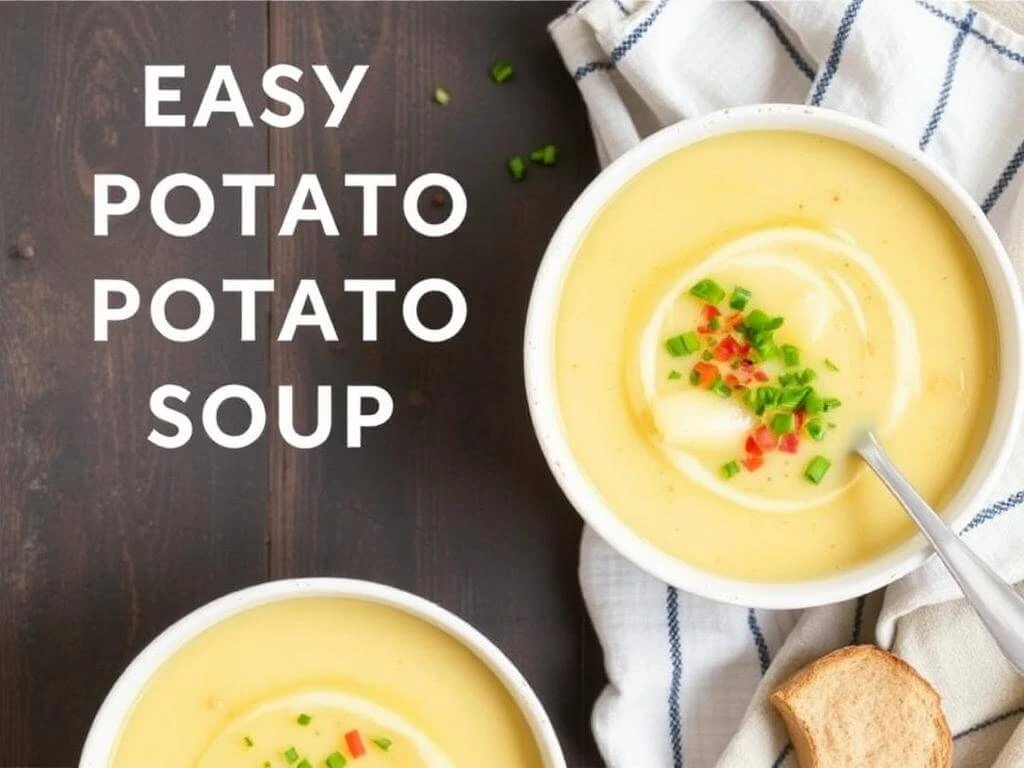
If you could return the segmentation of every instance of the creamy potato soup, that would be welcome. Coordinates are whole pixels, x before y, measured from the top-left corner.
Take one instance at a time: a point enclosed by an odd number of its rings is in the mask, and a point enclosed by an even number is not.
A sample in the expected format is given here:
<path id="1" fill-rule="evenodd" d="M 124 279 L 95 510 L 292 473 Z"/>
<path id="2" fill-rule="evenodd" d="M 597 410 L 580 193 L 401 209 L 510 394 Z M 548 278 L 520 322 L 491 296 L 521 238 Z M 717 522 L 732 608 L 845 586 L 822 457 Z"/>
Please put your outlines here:
<path id="1" fill-rule="evenodd" d="M 139 697 L 124 725 L 112 766 L 118 768 L 442 768 L 485 765 L 489 768 L 538 768 L 543 763 L 524 716 L 499 679 L 474 654 L 442 630 L 396 609 L 370 602 L 336 598 L 292 598 L 253 608 L 221 622 L 187 644 L 160 668 Z"/>
<path id="2" fill-rule="evenodd" d="M 704 141 L 671 154 L 643 171 L 599 212 L 580 244 L 564 284 L 556 331 L 556 373 L 562 419 L 571 448 L 610 508 L 635 532 L 678 559 L 730 577 L 761 581 L 785 581 L 827 576 L 894 547 L 912 535 L 912 525 L 887 491 L 849 451 L 852 439 L 869 425 L 926 499 L 941 507 L 961 482 L 989 427 L 998 375 L 995 315 L 986 286 L 967 242 L 945 212 L 917 183 L 887 163 L 852 145 L 802 132 L 735 133 Z"/>

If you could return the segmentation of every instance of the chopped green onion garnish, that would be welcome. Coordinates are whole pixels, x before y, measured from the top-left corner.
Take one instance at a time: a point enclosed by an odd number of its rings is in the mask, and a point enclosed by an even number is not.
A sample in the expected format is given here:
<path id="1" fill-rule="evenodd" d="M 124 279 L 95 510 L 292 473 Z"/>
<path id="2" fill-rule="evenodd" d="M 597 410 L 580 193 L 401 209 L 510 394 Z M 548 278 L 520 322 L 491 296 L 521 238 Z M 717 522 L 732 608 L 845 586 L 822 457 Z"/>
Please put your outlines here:
<path id="1" fill-rule="evenodd" d="M 789 386 L 798 382 L 799 380 L 797 372 L 788 372 L 779 375 L 778 379 L 780 384 L 783 386 Z"/>
<path id="2" fill-rule="evenodd" d="M 743 403 L 753 410 L 758 407 L 757 396 L 756 390 L 748 388 L 744 392 L 742 398 Z"/>
<path id="3" fill-rule="evenodd" d="M 264 761 L 263 766 L 263 768 L 271 768 L 271 762 L 269 761 Z"/>
<path id="4" fill-rule="evenodd" d="M 712 331 L 716 331 L 720 329 L 721 325 L 720 319 L 717 316 L 710 319 L 708 323 L 708 328 Z"/>
<path id="5" fill-rule="evenodd" d="M 831 466 L 831 462 L 825 457 L 818 455 L 813 458 L 807 466 L 804 473 L 805 478 L 815 485 L 820 483 Z"/>
<path id="6" fill-rule="evenodd" d="M 675 357 L 682 357 L 696 351 L 700 346 L 700 341 L 697 333 L 693 331 L 689 331 L 678 336 L 672 337 L 666 340 L 665 345 L 669 354 Z"/>
<path id="7" fill-rule="evenodd" d="M 726 398 L 730 397 L 732 391 L 730 387 L 724 383 L 721 379 L 717 379 L 708 389 L 722 398 Z"/>
<path id="8" fill-rule="evenodd" d="M 816 441 L 820 441 L 823 440 L 827 432 L 827 428 L 822 420 L 818 418 L 813 418 L 806 423 L 806 430 L 809 436 Z"/>
<path id="9" fill-rule="evenodd" d="M 303 758 L 300 763 L 295 768 L 312 768 L 312 764 L 307 759 Z"/>
<path id="10" fill-rule="evenodd" d="M 791 432 L 793 430 L 795 422 L 794 415 L 788 411 L 784 413 L 776 413 L 771 420 L 771 429 L 774 434 L 781 435 Z"/>
<path id="11" fill-rule="evenodd" d="M 503 83 L 509 79 L 514 73 L 512 65 L 507 62 L 502 60 L 497 60 L 492 66 L 490 70 L 491 78 L 497 83 Z"/>
<path id="12" fill-rule="evenodd" d="M 688 293 L 711 304 L 718 304 L 725 296 L 725 291 L 719 284 L 712 280 L 708 279 L 702 279 L 693 286 Z"/>
<path id="13" fill-rule="evenodd" d="M 242 738 L 244 743 L 247 747 L 251 747 L 255 744 L 251 736 L 247 735 Z"/>
<path id="14" fill-rule="evenodd" d="M 793 409 L 798 408 L 808 392 L 808 388 L 802 387 L 786 387 L 781 390 L 777 404 L 780 408 Z"/>
<path id="15" fill-rule="evenodd" d="M 507 164 L 507 169 L 512 178 L 517 182 L 522 181 L 526 173 L 526 165 L 522 157 L 517 155 L 508 159 Z"/>
<path id="16" fill-rule="evenodd" d="M 798 348 L 792 345 L 786 344 L 781 346 L 782 360 L 787 367 L 792 367 L 800 364 L 800 356 Z"/>
<path id="17" fill-rule="evenodd" d="M 837 398 L 825 398 L 823 402 L 823 407 L 824 411 L 828 411 L 832 410 L 841 406 L 841 400 Z"/>
<path id="18" fill-rule="evenodd" d="M 810 388 L 803 400 L 803 407 L 807 414 L 812 415 L 820 413 L 824 410 L 824 402 L 819 394 L 812 388 Z"/>
<path id="19" fill-rule="evenodd" d="M 283 755 L 285 759 L 288 764 L 293 764 L 298 760 L 299 756 L 297 751 L 294 747 L 290 747 L 284 751 Z"/>
<path id="20" fill-rule="evenodd" d="M 721 466 L 721 473 L 725 479 L 729 479 L 740 472 L 740 468 L 738 463 L 736 460 L 732 460 Z"/>
<path id="21" fill-rule="evenodd" d="M 673 369 L 674 370 L 669 371 L 667 378 L 670 380 L 677 380 L 682 378 L 682 374 L 677 370 Z"/>
<path id="22" fill-rule="evenodd" d="M 746 306 L 752 294 L 746 289 L 736 285 L 730 297 L 729 306 L 735 310 L 743 310 Z"/>
<path id="23" fill-rule="evenodd" d="M 759 309 L 755 309 L 747 315 L 744 321 L 746 326 L 750 329 L 756 332 L 765 331 L 774 331 L 783 325 L 784 321 L 783 317 L 771 317 Z"/>
<path id="24" fill-rule="evenodd" d="M 713 354 L 709 350 L 705 350 L 701 356 L 703 361 L 709 361 L 713 359 Z"/>
<path id="25" fill-rule="evenodd" d="M 816 372 L 809 368 L 807 368 L 799 374 L 798 380 L 803 384 L 811 383 L 816 377 Z"/>
<path id="26" fill-rule="evenodd" d="M 782 391 L 777 388 L 769 386 L 762 386 L 757 388 L 756 393 L 756 404 L 769 406 L 777 404 Z"/>
<path id="27" fill-rule="evenodd" d="M 297 718 L 296 722 L 300 725 L 305 726 L 311 722 L 312 718 L 311 716 L 305 713 L 301 713 Z"/>
<path id="28" fill-rule="evenodd" d="M 839 371 L 839 367 L 830 359 L 826 358 L 824 364 L 830 371 L 837 372 Z"/>
<path id="29" fill-rule="evenodd" d="M 383 751 L 388 751 L 391 746 L 393 742 L 389 739 L 385 737 L 377 737 L 370 740 Z"/>
<path id="30" fill-rule="evenodd" d="M 325 757 L 325 763 L 328 768 L 344 768 L 347 762 L 344 756 L 340 752 L 336 751 Z"/>
<path id="31" fill-rule="evenodd" d="M 558 153 L 558 149 L 556 145 L 552 144 L 545 144 L 530 153 L 530 159 L 534 162 L 546 166 L 553 166 L 557 163 Z"/>
<path id="32" fill-rule="evenodd" d="M 451 100 L 451 95 L 447 90 L 442 87 L 436 87 L 433 94 L 433 98 L 436 103 L 442 106 L 446 106 Z"/>

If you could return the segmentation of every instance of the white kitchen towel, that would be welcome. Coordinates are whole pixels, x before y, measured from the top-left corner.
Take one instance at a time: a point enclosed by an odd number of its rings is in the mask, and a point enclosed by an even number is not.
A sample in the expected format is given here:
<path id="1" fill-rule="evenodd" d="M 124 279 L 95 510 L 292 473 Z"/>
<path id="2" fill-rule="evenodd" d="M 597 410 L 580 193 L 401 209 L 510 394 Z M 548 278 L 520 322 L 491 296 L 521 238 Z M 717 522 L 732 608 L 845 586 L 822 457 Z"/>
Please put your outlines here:
<path id="1" fill-rule="evenodd" d="M 1005 240 L 1020 275 L 1024 243 L 1024 40 L 964 3 L 916 0 L 828 0 L 772 3 L 737 0 L 583 0 L 550 25 L 551 34 L 587 105 L 600 158 L 606 164 L 660 126 L 721 108 L 758 102 L 809 103 L 854 114 L 880 124 L 937 160 L 975 197 Z M 854 642 L 876 642 L 904 656 L 939 689 L 956 739 L 955 766 L 1024 766 L 1024 728 L 1016 729 L 1024 709 L 1024 686 L 1000 656 L 935 560 L 883 592 L 844 604 L 798 612 L 772 612 L 718 604 L 669 588 L 626 562 L 588 528 L 582 541 L 580 575 L 584 596 L 603 649 L 609 682 L 594 708 L 593 728 L 601 753 L 610 768 L 702 768 L 715 765 L 742 768 L 780 768 L 795 765 L 784 730 L 765 702 L 766 693 L 800 666 L 834 648 Z M 1024 579 L 1024 439 L 990 498 L 964 532 L 965 539 L 1014 583 Z"/>

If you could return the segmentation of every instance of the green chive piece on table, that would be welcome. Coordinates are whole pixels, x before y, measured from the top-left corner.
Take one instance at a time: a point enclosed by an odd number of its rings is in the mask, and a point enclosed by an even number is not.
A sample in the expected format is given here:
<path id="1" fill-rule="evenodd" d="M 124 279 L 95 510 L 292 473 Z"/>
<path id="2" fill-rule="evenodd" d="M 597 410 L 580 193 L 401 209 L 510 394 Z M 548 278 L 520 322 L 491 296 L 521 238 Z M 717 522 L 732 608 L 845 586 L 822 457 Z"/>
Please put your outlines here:
<path id="1" fill-rule="evenodd" d="M 841 400 L 838 398 L 825 398 L 823 402 L 823 410 L 827 412 L 835 409 L 841 406 Z"/>
<path id="2" fill-rule="evenodd" d="M 810 461 L 805 470 L 804 475 L 807 480 L 816 485 L 819 485 L 831 466 L 831 462 L 823 456 L 817 455 Z"/>
<path id="3" fill-rule="evenodd" d="M 839 367 L 830 359 L 826 358 L 824 362 L 825 367 L 829 370 L 835 372 L 839 372 Z"/>
<path id="4" fill-rule="evenodd" d="M 667 378 L 670 380 L 677 380 L 682 378 L 682 374 L 677 370 L 674 369 L 668 372 Z"/>
<path id="5" fill-rule="evenodd" d="M 435 87 L 433 94 L 433 99 L 439 106 L 447 106 L 451 100 L 451 95 L 444 87 Z"/>
<path id="6" fill-rule="evenodd" d="M 325 765 L 329 768 L 344 768 L 347 762 L 346 758 L 339 752 L 336 751 L 328 755 L 325 761 Z"/>
<path id="7" fill-rule="evenodd" d="M 708 279 L 702 279 L 692 286 L 689 292 L 690 294 L 711 304 L 716 305 L 724 299 L 725 295 L 725 291 L 719 284 L 712 280 Z"/>
<path id="8" fill-rule="evenodd" d="M 729 303 L 730 308 L 737 310 L 744 310 L 751 296 L 750 291 L 737 285 L 730 296 Z"/>
<path id="9" fill-rule="evenodd" d="M 808 393 L 809 388 L 803 387 L 786 387 L 782 389 L 778 398 L 777 405 L 781 408 L 792 410 L 798 408 Z"/>
<path id="10" fill-rule="evenodd" d="M 732 460 L 721 466 L 721 473 L 724 479 L 730 479 L 741 471 L 738 463 L 736 460 Z"/>
<path id="11" fill-rule="evenodd" d="M 514 70 L 511 64 L 503 60 L 499 60 L 494 63 L 490 69 L 490 76 L 494 82 L 500 84 L 505 82 L 514 75 Z"/>
<path id="12" fill-rule="evenodd" d="M 784 365 L 787 367 L 793 367 L 800 364 L 800 354 L 798 348 L 789 344 L 784 344 L 780 348 Z"/>
<path id="13" fill-rule="evenodd" d="M 815 371 L 809 368 L 805 368 L 799 375 L 798 379 L 800 383 L 805 384 L 809 383 L 815 379 L 817 375 Z"/>
<path id="14" fill-rule="evenodd" d="M 393 742 L 389 739 L 385 737 L 377 737 L 370 740 L 378 747 L 384 751 L 388 751 L 392 745 Z"/>
<path id="15" fill-rule="evenodd" d="M 289 747 L 284 751 L 283 755 L 287 763 L 290 765 L 294 763 L 298 760 L 299 756 L 297 750 L 293 747 Z"/>
<path id="16" fill-rule="evenodd" d="M 302 713 L 297 717 L 296 721 L 299 725 L 304 726 L 308 725 L 311 721 L 312 717 L 306 713 Z"/>
<path id="17" fill-rule="evenodd" d="M 542 146 L 530 153 L 530 159 L 534 162 L 541 165 L 550 167 L 557 163 L 558 155 L 558 146 L 549 143 Z"/>
<path id="18" fill-rule="evenodd" d="M 795 423 L 795 419 L 793 413 L 789 412 L 781 412 L 774 415 L 771 421 L 771 429 L 774 434 L 780 436 L 793 431 Z"/>
<path id="19" fill-rule="evenodd" d="M 522 181 L 526 174 L 526 166 L 525 162 L 521 156 L 516 155 L 508 159 L 507 164 L 507 170 L 514 181 L 518 182 Z"/>

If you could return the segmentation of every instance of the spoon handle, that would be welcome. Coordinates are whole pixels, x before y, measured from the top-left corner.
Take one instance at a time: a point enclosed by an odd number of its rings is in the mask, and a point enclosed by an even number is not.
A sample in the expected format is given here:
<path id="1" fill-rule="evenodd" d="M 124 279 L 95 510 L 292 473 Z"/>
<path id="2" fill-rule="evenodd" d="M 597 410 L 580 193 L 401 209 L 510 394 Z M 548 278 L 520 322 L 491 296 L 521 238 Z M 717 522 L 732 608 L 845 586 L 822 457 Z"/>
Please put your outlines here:
<path id="1" fill-rule="evenodd" d="M 951 574 L 1003 653 L 1018 673 L 1024 675 L 1024 599 L 967 545 L 952 530 L 916 491 L 885 453 L 872 433 L 868 431 L 855 447 L 856 451 L 890 490 L 917 524 Z"/>

